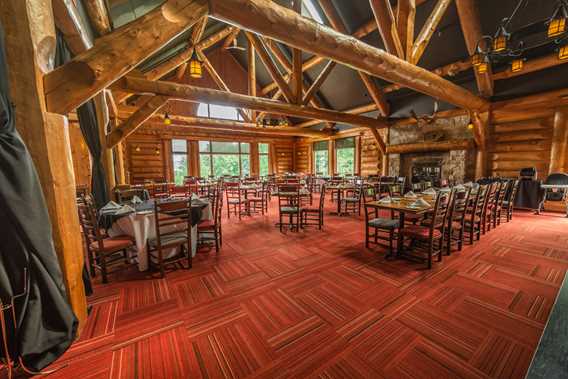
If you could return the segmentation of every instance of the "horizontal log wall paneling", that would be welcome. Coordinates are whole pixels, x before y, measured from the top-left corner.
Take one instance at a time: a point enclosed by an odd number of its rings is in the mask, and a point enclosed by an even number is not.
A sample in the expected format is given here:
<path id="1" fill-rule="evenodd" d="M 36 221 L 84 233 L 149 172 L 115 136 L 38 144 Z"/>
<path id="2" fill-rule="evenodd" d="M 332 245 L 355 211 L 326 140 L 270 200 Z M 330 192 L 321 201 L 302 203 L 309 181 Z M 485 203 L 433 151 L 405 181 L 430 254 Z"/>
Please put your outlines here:
<path id="1" fill-rule="evenodd" d="M 308 174 L 312 172 L 310 163 L 311 157 L 311 143 L 306 141 L 296 142 L 295 152 L 296 156 L 295 157 L 295 165 L 294 170 L 295 172 L 308 173 Z"/>
<path id="2" fill-rule="evenodd" d="M 361 146 L 360 175 L 364 176 L 380 174 L 381 170 L 382 160 L 382 155 L 379 149 L 376 139 L 370 131 L 366 131 L 361 137 Z"/>
<path id="3" fill-rule="evenodd" d="M 131 139 L 127 140 L 126 147 L 127 155 L 126 159 L 127 163 L 127 170 L 131 183 L 138 183 L 142 182 L 146 179 L 151 179 L 155 181 L 165 180 L 167 177 L 166 166 L 167 162 L 164 158 L 165 154 L 162 141 L 157 139 Z"/>
<path id="4" fill-rule="evenodd" d="M 540 178 L 545 178 L 548 174 L 550 155 L 552 131 L 552 118 L 542 118 L 513 122 L 494 124 L 490 127 L 490 135 L 488 139 L 489 157 L 489 174 L 493 176 L 512 177 L 517 177 L 520 170 L 525 167 L 536 167 Z"/>
<path id="5" fill-rule="evenodd" d="M 275 144 L 276 162 L 276 167 L 277 171 L 276 174 L 281 174 L 294 171 L 294 145 L 289 143 L 286 144 L 279 143 Z"/>

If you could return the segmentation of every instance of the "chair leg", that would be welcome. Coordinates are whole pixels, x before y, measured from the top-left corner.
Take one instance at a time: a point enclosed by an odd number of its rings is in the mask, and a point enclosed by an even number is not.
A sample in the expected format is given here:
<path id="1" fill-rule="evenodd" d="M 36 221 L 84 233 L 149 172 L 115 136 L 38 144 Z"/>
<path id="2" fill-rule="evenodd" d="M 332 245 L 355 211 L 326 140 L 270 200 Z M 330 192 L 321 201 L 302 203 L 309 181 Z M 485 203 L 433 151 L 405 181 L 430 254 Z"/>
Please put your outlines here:
<path id="1" fill-rule="evenodd" d="M 104 253 L 99 253 L 99 261 L 101 269 L 102 281 L 102 283 L 108 283 L 107 269 L 106 262 L 106 254 Z"/>
<path id="2" fill-rule="evenodd" d="M 219 251 L 219 239 L 218 228 L 215 228 L 214 231 L 215 245 L 215 249 L 218 254 Z"/>
<path id="3" fill-rule="evenodd" d="M 365 245 L 368 250 L 370 248 L 369 243 L 369 227 L 366 223 L 365 226 Z"/>

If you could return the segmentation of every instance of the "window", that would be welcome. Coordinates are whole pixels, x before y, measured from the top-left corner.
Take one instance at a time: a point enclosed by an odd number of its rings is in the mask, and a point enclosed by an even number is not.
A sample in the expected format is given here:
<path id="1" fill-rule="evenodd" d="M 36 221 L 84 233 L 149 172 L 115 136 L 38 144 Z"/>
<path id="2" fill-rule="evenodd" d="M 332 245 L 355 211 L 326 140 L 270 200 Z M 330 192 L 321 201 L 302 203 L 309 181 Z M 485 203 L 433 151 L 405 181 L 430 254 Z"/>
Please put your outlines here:
<path id="1" fill-rule="evenodd" d="M 188 163 L 187 144 L 187 140 L 180 140 L 172 139 L 172 159 L 174 176 L 174 180 L 177 185 L 183 185 L 184 177 L 188 175 Z"/>
<path id="2" fill-rule="evenodd" d="M 259 143 L 258 145 L 259 159 L 259 175 L 262 176 L 267 176 L 269 173 L 269 144 L 267 143 Z"/>
<path id="3" fill-rule="evenodd" d="M 349 138 L 337 139 L 335 142 L 336 166 L 336 172 L 341 175 L 350 175 L 354 174 L 355 170 L 355 140 L 354 136 Z"/>
<path id="4" fill-rule="evenodd" d="M 200 161 L 200 176 L 204 177 L 213 176 L 217 177 L 224 176 L 245 176 L 250 174 L 250 143 L 208 141 L 199 141 Z"/>
<path id="5" fill-rule="evenodd" d="M 243 119 L 236 107 L 218 105 L 212 104 L 200 103 L 197 109 L 197 116 L 199 117 L 212 118 L 234 120 L 238 120 L 242 121 Z"/>
<path id="6" fill-rule="evenodd" d="M 328 151 L 329 141 L 320 141 L 313 144 L 314 158 L 314 167 L 316 175 L 329 175 L 329 149 Z"/>

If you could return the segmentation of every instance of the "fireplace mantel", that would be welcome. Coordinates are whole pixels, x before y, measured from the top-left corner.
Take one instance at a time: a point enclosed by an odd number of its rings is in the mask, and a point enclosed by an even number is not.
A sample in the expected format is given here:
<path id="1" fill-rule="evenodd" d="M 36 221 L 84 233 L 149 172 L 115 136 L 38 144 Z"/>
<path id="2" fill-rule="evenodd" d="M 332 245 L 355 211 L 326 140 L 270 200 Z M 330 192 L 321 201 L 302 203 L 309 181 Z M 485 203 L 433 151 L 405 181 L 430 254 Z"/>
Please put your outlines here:
<path id="1" fill-rule="evenodd" d="M 405 144 L 393 145 L 387 147 L 385 151 L 389 154 L 423 153 L 458 150 L 467 150 L 473 147 L 473 141 L 470 139 L 455 139 L 457 140 L 452 140 L 436 142 L 426 142 Z"/>

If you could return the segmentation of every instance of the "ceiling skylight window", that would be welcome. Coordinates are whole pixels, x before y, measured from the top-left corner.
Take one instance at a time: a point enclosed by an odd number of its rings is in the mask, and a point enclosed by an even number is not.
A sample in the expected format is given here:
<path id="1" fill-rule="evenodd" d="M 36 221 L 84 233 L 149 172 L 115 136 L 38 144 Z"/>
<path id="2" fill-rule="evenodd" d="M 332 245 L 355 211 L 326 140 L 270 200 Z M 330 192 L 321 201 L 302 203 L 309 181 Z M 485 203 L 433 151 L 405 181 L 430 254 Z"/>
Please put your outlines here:
<path id="1" fill-rule="evenodd" d="M 307 16 L 317 22 L 321 24 L 325 24 L 318 10 L 315 5 L 314 6 L 313 0 L 304 0 L 303 3 L 303 8 L 305 8 L 305 12 L 301 12 L 303 13 L 307 13 Z"/>

